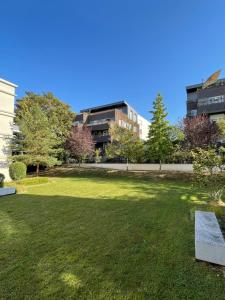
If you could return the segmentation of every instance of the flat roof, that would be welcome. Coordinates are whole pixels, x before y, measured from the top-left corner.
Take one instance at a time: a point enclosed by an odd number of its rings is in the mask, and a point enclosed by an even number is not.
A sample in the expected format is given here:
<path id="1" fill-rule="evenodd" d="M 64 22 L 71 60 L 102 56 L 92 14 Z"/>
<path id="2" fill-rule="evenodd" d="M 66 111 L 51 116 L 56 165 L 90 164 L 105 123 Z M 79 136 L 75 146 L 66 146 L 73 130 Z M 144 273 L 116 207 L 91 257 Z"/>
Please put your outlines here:
<path id="1" fill-rule="evenodd" d="M 118 106 L 123 106 L 121 105 L 128 106 L 130 105 L 125 101 L 116 101 L 118 102 L 114 102 L 98 106 L 88 108 L 80 110 L 80 113 L 94 111 L 109 108 L 107 109 L 116 108 Z"/>
<path id="2" fill-rule="evenodd" d="M 201 88 L 203 84 L 204 83 L 197 83 L 199 84 L 190 85 L 186 86 L 186 90 L 192 89 L 195 88 Z M 213 85 L 212 83 L 212 86 L 216 83 L 225 81 L 225 78 L 220 78 L 222 79 L 218 79 Z"/>
<path id="3" fill-rule="evenodd" d="M 16 88 L 19 86 L 9 81 L 5 80 L 1 78 L 0 77 L 0 82 L 4 83 L 5 84 L 9 85 Z"/>

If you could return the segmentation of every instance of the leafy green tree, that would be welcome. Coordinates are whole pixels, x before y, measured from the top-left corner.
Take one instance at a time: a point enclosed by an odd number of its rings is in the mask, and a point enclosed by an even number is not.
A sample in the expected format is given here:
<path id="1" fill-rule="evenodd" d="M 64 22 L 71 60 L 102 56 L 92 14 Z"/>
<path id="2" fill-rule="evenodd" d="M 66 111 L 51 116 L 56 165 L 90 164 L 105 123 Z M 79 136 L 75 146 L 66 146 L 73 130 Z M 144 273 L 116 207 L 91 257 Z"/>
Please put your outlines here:
<path id="1" fill-rule="evenodd" d="M 225 176 L 223 170 L 224 161 L 222 156 L 217 154 L 214 149 L 205 150 L 200 148 L 198 148 L 191 152 L 193 157 L 194 184 L 203 189 L 207 192 L 210 198 L 211 202 L 221 205 L 225 205 L 221 198 L 223 194 L 225 187 Z"/>
<path id="2" fill-rule="evenodd" d="M 20 129 L 20 133 L 19 137 L 15 138 L 12 145 L 13 149 L 16 154 L 13 156 L 13 160 L 18 161 L 22 161 L 28 165 L 32 165 L 36 166 L 36 171 L 37 177 L 39 174 L 39 166 L 41 165 L 52 166 L 59 163 L 58 159 L 56 158 L 57 154 L 57 146 L 58 140 L 55 134 L 51 129 L 49 125 L 49 121 L 46 115 L 43 111 L 40 106 L 37 102 L 31 102 L 29 106 L 25 106 L 27 108 L 20 111 L 20 118 L 17 118 L 17 123 Z"/>
<path id="3" fill-rule="evenodd" d="M 136 162 L 141 161 L 144 155 L 143 146 L 143 144 L 139 137 L 135 133 L 128 129 L 115 125 L 110 130 L 111 139 L 111 143 L 107 145 L 106 150 L 106 155 L 110 158 L 122 158 L 126 160 L 127 164 L 127 170 L 128 168 L 128 163 L 131 162 Z"/>
<path id="4" fill-rule="evenodd" d="M 184 132 L 180 129 L 178 125 L 170 125 L 169 130 L 169 138 L 171 142 L 175 145 L 179 146 L 184 141 L 185 137 Z"/>
<path id="5" fill-rule="evenodd" d="M 65 150 L 65 144 L 68 137 L 70 133 L 73 121 L 74 121 L 75 115 L 70 109 L 70 106 L 64 103 L 57 98 L 51 93 L 36 94 L 32 92 L 26 92 L 26 95 L 21 99 L 17 101 L 16 114 L 15 122 L 19 124 L 24 115 L 35 102 L 38 105 L 47 119 L 46 122 L 48 121 L 48 126 L 51 131 L 52 135 L 56 139 L 57 151 L 57 156 L 60 160 L 64 159 L 66 151 Z"/>
<path id="6" fill-rule="evenodd" d="M 160 164 L 160 171 L 161 169 L 161 164 L 172 152 L 173 144 L 170 138 L 170 129 L 169 122 L 166 120 L 167 114 L 163 101 L 163 98 L 159 93 L 153 103 L 153 110 L 149 112 L 152 114 L 151 125 L 150 123 L 149 130 L 148 139 L 146 145 L 146 155 L 149 160 L 158 161 Z"/>

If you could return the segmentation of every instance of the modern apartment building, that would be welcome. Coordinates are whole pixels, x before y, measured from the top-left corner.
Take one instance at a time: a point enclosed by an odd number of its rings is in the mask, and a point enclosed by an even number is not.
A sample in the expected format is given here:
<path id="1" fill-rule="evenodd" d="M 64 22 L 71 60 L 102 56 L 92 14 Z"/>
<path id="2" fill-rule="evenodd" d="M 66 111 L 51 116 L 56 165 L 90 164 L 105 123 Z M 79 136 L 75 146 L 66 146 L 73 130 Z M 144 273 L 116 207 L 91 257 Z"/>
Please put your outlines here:
<path id="1" fill-rule="evenodd" d="M 14 105 L 15 91 L 17 87 L 18 86 L 8 81 L 1 79 L 0 80 L 0 173 L 4 174 L 6 180 L 10 180 L 10 178 L 8 168 L 8 157 L 10 154 L 9 144 L 11 139 L 13 135 L 13 131 Z"/>
<path id="2" fill-rule="evenodd" d="M 205 88 L 203 83 L 192 85 L 186 87 L 187 97 L 187 117 L 190 117 L 198 115 L 205 114 L 209 115 L 210 119 L 216 121 L 221 118 L 225 116 L 225 79 L 219 79 Z"/>
<path id="3" fill-rule="evenodd" d="M 91 130 L 94 140 L 96 144 L 96 148 L 100 148 L 103 149 L 107 143 L 111 141 L 109 130 L 112 125 L 116 124 L 120 126 L 128 128 L 137 134 L 141 139 L 146 140 L 148 132 L 148 128 L 150 123 L 136 112 L 126 101 L 121 101 L 113 103 L 81 110 L 79 115 L 77 113 L 74 125 L 77 126 L 86 124 Z"/>

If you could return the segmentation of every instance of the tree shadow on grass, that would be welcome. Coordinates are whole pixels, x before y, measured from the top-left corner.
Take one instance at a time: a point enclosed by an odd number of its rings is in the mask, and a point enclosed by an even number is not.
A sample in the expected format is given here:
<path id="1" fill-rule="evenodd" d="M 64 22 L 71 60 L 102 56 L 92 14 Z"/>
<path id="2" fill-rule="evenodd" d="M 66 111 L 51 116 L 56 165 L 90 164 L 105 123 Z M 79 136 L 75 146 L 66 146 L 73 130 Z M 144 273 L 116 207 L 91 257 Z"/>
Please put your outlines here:
<path id="1" fill-rule="evenodd" d="M 128 195 L 124 198 L 109 196 L 101 199 L 63 196 L 49 196 L 25 194 L 17 195 L 1 199 L 0 219 L 0 261 L 1 265 L 0 274 L 0 296 L 4 299 L 146 299 L 223 299 L 225 291 L 225 282 L 205 266 L 200 266 L 193 261 L 194 251 L 193 222 L 187 214 L 191 204 L 188 199 L 181 200 L 182 195 L 186 197 L 186 190 L 176 193 L 170 202 L 167 188 L 163 193 L 161 198 L 155 188 L 155 195 L 148 200 Z M 204 291 L 207 286 L 207 295 Z"/>

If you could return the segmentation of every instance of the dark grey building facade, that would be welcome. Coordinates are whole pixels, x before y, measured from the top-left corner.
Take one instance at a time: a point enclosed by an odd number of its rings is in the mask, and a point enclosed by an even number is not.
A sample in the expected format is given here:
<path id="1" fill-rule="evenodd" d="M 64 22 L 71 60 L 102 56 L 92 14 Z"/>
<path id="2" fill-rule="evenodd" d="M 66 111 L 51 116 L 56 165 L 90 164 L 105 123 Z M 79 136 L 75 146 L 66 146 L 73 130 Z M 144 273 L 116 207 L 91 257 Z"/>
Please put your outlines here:
<path id="1" fill-rule="evenodd" d="M 210 119 L 216 121 L 221 118 L 225 116 L 225 78 L 223 79 L 218 79 L 216 82 L 205 88 L 203 88 L 203 83 L 199 84 L 191 85 L 186 87 L 187 99 L 187 117 L 192 117 L 198 115 L 204 114 L 209 115 Z"/>

